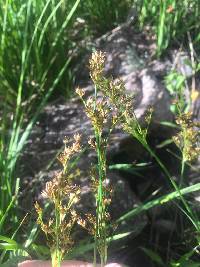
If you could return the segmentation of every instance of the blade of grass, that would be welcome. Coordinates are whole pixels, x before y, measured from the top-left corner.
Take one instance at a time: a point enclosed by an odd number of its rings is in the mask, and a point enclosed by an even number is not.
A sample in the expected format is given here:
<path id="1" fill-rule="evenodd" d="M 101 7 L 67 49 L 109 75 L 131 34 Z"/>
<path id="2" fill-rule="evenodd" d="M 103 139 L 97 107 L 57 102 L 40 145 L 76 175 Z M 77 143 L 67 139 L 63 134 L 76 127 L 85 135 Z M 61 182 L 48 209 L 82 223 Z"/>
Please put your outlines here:
<path id="1" fill-rule="evenodd" d="M 160 205 L 162 205 L 175 199 L 181 198 L 180 197 L 180 193 L 182 196 L 188 194 L 195 192 L 200 190 L 200 183 L 197 183 L 197 184 L 180 189 L 180 192 L 179 194 L 179 192 L 176 191 L 163 196 L 154 200 L 150 201 L 145 204 L 143 204 L 140 206 L 130 211 L 119 218 L 118 218 L 116 222 L 118 223 L 131 218 L 137 215 L 154 207 Z"/>

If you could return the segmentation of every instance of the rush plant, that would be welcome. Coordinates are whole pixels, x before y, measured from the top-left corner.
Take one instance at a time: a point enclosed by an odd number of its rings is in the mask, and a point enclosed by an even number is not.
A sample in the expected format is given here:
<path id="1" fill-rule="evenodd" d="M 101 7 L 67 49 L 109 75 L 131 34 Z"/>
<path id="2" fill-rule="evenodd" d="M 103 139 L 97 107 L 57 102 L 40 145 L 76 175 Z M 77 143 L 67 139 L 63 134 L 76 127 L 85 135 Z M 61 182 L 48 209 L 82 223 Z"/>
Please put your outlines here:
<path id="1" fill-rule="evenodd" d="M 48 200 L 52 206 L 53 210 L 53 214 L 51 218 L 48 218 L 46 222 L 44 222 L 43 210 L 36 201 L 35 207 L 38 215 L 38 219 L 37 221 L 46 236 L 48 245 L 50 247 L 52 262 L 52 267 L 60 267 L 64 256 L 70 251 L 73 245 L 73 241 L 71 237 L 73 228 L 75 224 L 78 220 L 78 216 L 74 208 L 74 204 L 76 204 L 79 200 L 80 188 L 73 183 L 73 175 L 71 166 L 70 161 L 76 153 L 80 152 L 81 148 L 80 143 L 80 135 L 74 135 L 74 143 L 70 146 L 67 145 L 67 140 L 65 140 L 65 147 L 63 152 L 58 156 L 58 160 L 62 163 L 62 171 L 58 172 L 52 180 L 46 183 L 45 189 L 42 193 L 42 196 Z"/>
<path id="2" fill-rule="evenodd" d="M 123 81 L 119 79 L 115 80 L 114 81 L 112 77 L 108 78 L 104 76 L 103 70 L 105 63 L 105 57 L 102 57 L 102 52 L 95 52 L 94 56 L 99 64 L 95 64 L 95 73 L 97 73 L 97 79 L 95 76 L 95 85 L 102 93 L 104 97 L 106 97 L 109 102 L 111 111 L 116 115 L 124 130 L 130 134 L 139 141 L 142 145 L 150 154 L 157 162 L 159 167 L 160 167 L 172 186 L 179 195 L 179 196 L 184 208 L 184 212 L 185 212 L 197 231 L 200 232 L 199 224 L 196 215 L 192 209 L 188 204 L 185 198 L 183 197 L 178 184 L 175 182 L 167 168 L 153 150 L 148 143 L 147 138 L 147 134 L 148 126 L 151 120 L 152 110 L 150 110 L 146 117 L 147 126 L 142 128 L 137 118 L 134 111 L 132 97 L 126 93 L 125 87 Z M 199 149 L 194 144 L 200 145 L 197 141 L 197 135 L 191 134 L 186 133 L 182 126 L 182 131 L 184 131 L 184 137 L 182 141 L 186 145 L 182 145 L 183 153 L 183 157 L 184 161 L 187 156 L 191 155 L 191 151 L 195 149 L 195 158 L 199 153 Z M 191 126 L 189 131 L 191 133 Z"/>
<path id="3" fill-rule="evenodd" d="M 94 250 L 94 264 L 96 267 L 97 259 L 97 250 L 99 253 L 101 262 L 101 266 L 105 266 L 107 261 L 107 247 L 108 227 L 108 223 L 110 218 L 107 210 L 110 202 L 111 201 L 110 196 L 111 190 L 106 184 L 107 176 L 107 172 L 106 151 L 109 139 L 109 136 L 114 127 L 117 122 L 116 116 L 112 116 L 110 111 L 110 107 L 107 101 L 106 97 L 100 98 L 99 94 L 98 81 L 101 76 L 104 69 L 104 64 L 105 56 L 103 52 L 98 53 L 93 53 L 89 61 L 90 75 L 95 87 L 94 96 L 90 97 L 86 100 L 84 98 L 85 92 L 78 87 L 76 91 L 83 103 L 85 108 L 86 113 L 91 122 L 95 136 L 94 140 L 90 139 L 89 142 L 90 145 L 96 152 L 98 160 L 97 168 L 97 172 L 93 168 L 92 177 L 92 188 L 95 194 L 96 202 L 96 214 L 94 218 L 92 215 L 87 216 L 90 226 L 90 231 L 94 236 L 95 243 Z M 82 226 L 87 224 L 82 222 Z"/>

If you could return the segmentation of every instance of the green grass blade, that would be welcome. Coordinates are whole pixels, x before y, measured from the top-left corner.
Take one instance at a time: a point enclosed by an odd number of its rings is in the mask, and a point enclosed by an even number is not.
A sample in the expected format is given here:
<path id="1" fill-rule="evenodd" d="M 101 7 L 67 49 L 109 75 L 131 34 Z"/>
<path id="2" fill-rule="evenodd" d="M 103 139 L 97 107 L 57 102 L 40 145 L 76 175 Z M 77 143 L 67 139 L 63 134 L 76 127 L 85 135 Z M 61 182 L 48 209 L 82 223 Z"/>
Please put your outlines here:
<path id="1" fill-rule="evenodd" d="M 16 200 L 16 196 L 13 196 L 6 210 L 1 218 L 0 223 L 0 232 L 1 232 L 3 224 L 5 220 L 8 215 L 9 211 L 13 208 L 15 200 Z"/>
<path id="2" fill-rule="evenodd" d="M 55 14 L 61 5 L 63 1 L 64 0 L 60 0 L 57 5 L 56 5 L 47 19 L 44 25 L 39 38 L 38 44 L 39 50 L 41 47 L 44 36 L 45 33 L 48 27 L 48 26 L 52 19 L 55 15 Z"/>
<path id="3" fill-rule="evenodd" d="M 53 83 L 53 84 L 50 88 L 47 93 L 43 98 L 40 104 L 33 117 L 28 124 L 21 137 L 18 144 L 16 151 L 16 155 L 19 155 L 24 146 L 25 143 L 32 129 L 32 128 L 38 117 L 38 116 L 44 107 L 46 105 L 47 101 L 52 93 L 54 89 L 59 82 L 67 67 L 68 66 L 71 59 L 69 58 L 64 65 L 60 71 L 57 77 Z"/>
<path id="4" fill-rule="evenodd" d="M 135 208 L 122 216 L 116 221 L 118 223 L 131 218 L 154 207 L 160 205 L 162 205 L 175 199 L 176 199 L 180 198 L 180 194 L 181 193 L 182 196 L 200 190 L 200 183 L 197 183 L 197 184 L 181 189 L 180 190 L 180 193 L 179 192 L 173 192 L 161 197 L 154 200 L 150 201 L 145 204 L 143 204 L 140 206 L 136 208 Z"/>
<path id="5" fill-rule="evenodd" d="M 52 45 L 53 47 L 57 45 L 58 42 L 61 35 L 67 26 L 75 12 L 81 0 L 76 0 L 68 15 L 67 16 L 62 25 L 60 31 L 58 31 L 57 36 L 56 34 L 55 40 Z"/>

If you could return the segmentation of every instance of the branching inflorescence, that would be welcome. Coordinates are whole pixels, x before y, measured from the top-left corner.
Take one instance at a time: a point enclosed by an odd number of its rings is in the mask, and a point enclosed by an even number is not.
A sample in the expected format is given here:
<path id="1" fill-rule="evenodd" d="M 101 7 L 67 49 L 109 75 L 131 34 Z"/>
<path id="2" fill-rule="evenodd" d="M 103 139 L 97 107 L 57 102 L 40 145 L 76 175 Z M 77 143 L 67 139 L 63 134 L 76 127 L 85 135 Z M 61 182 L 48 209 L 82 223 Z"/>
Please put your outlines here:
<path id="1" fill-rule="evenodd" d="M 94 264 L 96 264 L 96 253 L 98 249 L 100 257 L 102 266 L 106 265 L 107 257 L 107 243 L 108 227 L 107 223 L 110 218 L 107 209 L 110 202 L 110 194 L 111 190 L 106 185 L 107 174 L 106 173 L 106 150 L 110 134 L 114 126 L 117 122 L 117 116 L 111 113 L 110 105 L 106 96 L 100 98 L 98 93 L 100 88 L 99 88 L 102 75 L 104 69 L 105 57 L 104 53 L 98 52 L 93 54 L 89 62 L 90 72 L 91 79 L 93 80 L 95 88 L 95 92 L 94 96 L 89 98 L 85 100 L 84 97 L 85 93 L 82 89 L 78 88 L 76 90 L 84 105 L 86 113 L 91 122 L 94 131 L 95 139 L 90 139 L 88 142 L 92 148 L 96 150 L 98 161 L 97 171 L 94 167 L 91 172 L 92 182 L 92 188 L 94 192 L 96 200 L 96 217 L 90 214 L 86 214 L 87 219 L 79 222 L 86 228 L 89 228 L 89 232 L 93 234 L 95 239 Z"/>
<path id="2" fill-rule="evenodd" d="M 183 161 L 185 162 L 188 161 L 192 161 L 196 159 L 197 159 L 200 154 L 200 149 L 199 144 L 200 140 L 199 127 L 200 127 L 199 123 L 195 123 L 192 118 L 192 113 L 190 112 L 184 112 L 177 117 L 176 122 L 180 127 L 180 131 L 173 139 L 175 143 L 182 152 Z"/>
<path id="3" fill-rule="evenodd" d="M 91 221 L 90 225 L 95 225 L 95 229 L 92 230 L 95 236 L 95 247 L 99 252 L 102 266 L 106 264 L 107 256 L 107 223 L 110 218 L 108 213 L 107 208 L 111 201 L 110 194 L 111 190 L 106 185 L 106 149 L 108 144 L 109 136 L 111 132 L 117 123 L 121 123 L 123 128 L 145 144 L 146 144 L 147 127 L 146 128 L 142 128 L 136 118 L 133 107 L 133 97 L 127 94 L 126 93 L 124 82 L 120 79 L 106 78 L 104 74 L 105 62 L 106 58 L 104 53 L 100 51 L 96 51 L 92 55 L 89 61 L 90 76 L 94 84 L 94 95 L 85 100 L 84 96 L 85 94 L 84 90 L 77 88 L 76 92 L 81 99 L 85 107 L 85 111 L 93 127 L 95 136 L 95 140 L 89 140 L 89 144 L 95 149 L 98 157 L 98 174 L 92 175 L 93 179 L 93 186 L 96 198 L 96 215 L 95 224 L 94 223 L 94 217 L 90 215 L 89 220 Z M 147 119 L 147 123 L 149 124 L 152 112 L 149 112 Z M 88 224 L 84 221 L 81 221 L 82 225 L 86 226 Z M 96 250 L 95 252 L 95 259 L 96 257 Z"/>
<path id="4" fill-rule="evenodd" d="M 48 199 L 53 205 L 54 216 L 47 221 L 49 222 L 44 222 L 43 215 L 43 209 L 36 202 L 35 207 L 38 215 L 38 219 L 37 221 L 41 228 L 44 232 L 47 238 L 47 241 L 51 251 L 52 261 L 52 267 L 59 267 L 64 255 L 70 251 L 73 245 L 73 241 L 71 237 L 72 231 L 73 228 L 78 219 L 78 216 L 73 206 L 79 201 L 80 189 L 77 185 L 73 184 L 70 161 L 76 153 L 80 152 L 81 148 L 80 143 L 80 135 L 78 134 L 74 136 L 75 142 L 71 146 L 67 146 L 67 139 L 64 140 L 65 147 L 63 152 L 58 156 L 58 159 L 61 163 L 63 167 L 62 171 L 58 172 L 55 176 L 52 181 L 47 182 L 46 185 L 45 190 L 41 193 L 43 197 Z"/>

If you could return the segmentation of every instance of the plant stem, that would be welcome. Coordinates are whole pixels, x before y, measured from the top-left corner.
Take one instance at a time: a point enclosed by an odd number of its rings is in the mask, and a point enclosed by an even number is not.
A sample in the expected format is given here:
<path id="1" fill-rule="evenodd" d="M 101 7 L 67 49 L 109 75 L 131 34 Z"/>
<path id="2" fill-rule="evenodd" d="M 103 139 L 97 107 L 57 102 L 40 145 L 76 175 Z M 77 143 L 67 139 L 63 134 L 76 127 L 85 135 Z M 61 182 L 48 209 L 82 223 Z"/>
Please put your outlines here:
<path id="1" fill-rule="evenodd" d="M 181 177 L 180 182 L 180 186 L 181 188 L 183 183 L 184 177 L 185 165 L 185 161 L 183 156 L 182 158 L 181 165 Z"/>
<path id="2" fill-rule="evenodd" d="M 157 162 L 160 167 L 163 171 L 164 173 L 170 181 L 170 182 L 174 188 L 178 193 L 183 204 L 186 210 L 187 215 L 190 219 L 195 227 L 197 231 L 200 231 L 200 227 L 199 226 L 196 222 L 197 222 L 197 219 L 191 208 L 189 206 L 184 198 L 181 193 L 180 189 L 177 185 L 176 183 L 172 178 L 169 172 L 165 166 L 159 158 L 151 148 L 148 144 L 146 140 L 145 141 L 140 139 L 140 141 L 138 138 L 138 140 L 150 154 Z M 182 160 L 182 165 L 181 174 L 182 176 L 184 172 L 184 168 L 185 164 L 184 160 Z"/>
<path id="3" fill-rule="evenodd" d="M 58 206 L 59 205 L 59 201 L 58 199 L 56 204 L 55 202 L 55 212 L 56 224 L 55 228 L 56 240 L 56 247 L 54 252 L 53 250 L 52 261 L 52 266 L 55 267 L 60 267 L 61 265 L 61 257 L 59 245 L 59 236 L 60 220 L 60 214 Z"/>
<path id="4" fill-rule="evenodd" d="M 107 252 L 105 226 L 105 209 L 103 201 L 103 198 L 105 193 L 103 189 L 103 181 L 105 178 L 104 155 L 104 151 L 102 151 L 101 146 L 102 141 L 101 140 L 101 134 L 99 134 L 96 130 L 95 134 L 96 140 L 96 146 L 98 161 L 98 167 L 99 181 L 97 198 L 96 223 L 96 243 L 97 247 L 99 244 L 97 243 L 100 243 L 100 252 L 101 266 L 104 266 L 106 263 L 106 258 Z M 100 240 L 97 240 L 98 236 Z"/>
<path id="5" fill-rule="evenodd" d="M 107 253 L 106 236 L 105 227 L 106 229 L 105 216 L 105 207 L 103 201 L 105 192 L 104 191 L 103 186 L 103 182 L 105 178 L 105 154 L 104 147 L 102 144 L 101 132 L 96 129 L 95 129 L 96 149 L 98 161 L 98 189 L 96 203 L 97 207 L 96 208 L 96 226 L 95 237 L 94 258 L 94 266 L 96 266 L 96 258 L 97 248 L 99 251 L 100 255 L 101 265 L 102 267 L 106 264 L 107 258 Z M 94 112 L 96 111 L 97 91 L 97 87 L 95 84 L 95 95 L 94 108 Z"/>

